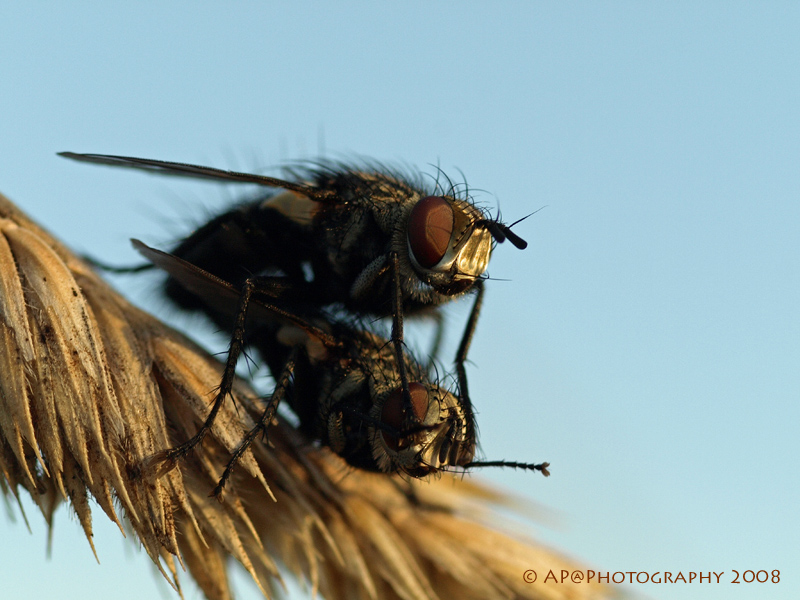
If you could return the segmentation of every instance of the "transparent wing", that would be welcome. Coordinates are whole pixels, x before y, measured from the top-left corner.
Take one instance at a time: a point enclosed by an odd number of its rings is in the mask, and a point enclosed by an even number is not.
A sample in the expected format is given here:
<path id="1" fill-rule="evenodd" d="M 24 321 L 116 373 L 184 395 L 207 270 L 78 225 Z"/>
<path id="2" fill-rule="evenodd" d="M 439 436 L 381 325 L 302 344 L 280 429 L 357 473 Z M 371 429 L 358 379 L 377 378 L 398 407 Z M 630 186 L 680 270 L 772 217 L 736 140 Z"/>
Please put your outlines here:
<path id="1" fill-rule="evenodd" d="M 299 183 L 287 181 L 276 178 L 254 174 L 243 173 L 184 163 L 112 155 L 94 154 L 85 154 L 69 152 L 61 152 L 57 155 L 76 161 L 142 170 L 153 173 L 237 183 L 249 183 L 269 187 L 287 189 L 311 197 L 315 197 L 319 195 L 317 188 Z"/>

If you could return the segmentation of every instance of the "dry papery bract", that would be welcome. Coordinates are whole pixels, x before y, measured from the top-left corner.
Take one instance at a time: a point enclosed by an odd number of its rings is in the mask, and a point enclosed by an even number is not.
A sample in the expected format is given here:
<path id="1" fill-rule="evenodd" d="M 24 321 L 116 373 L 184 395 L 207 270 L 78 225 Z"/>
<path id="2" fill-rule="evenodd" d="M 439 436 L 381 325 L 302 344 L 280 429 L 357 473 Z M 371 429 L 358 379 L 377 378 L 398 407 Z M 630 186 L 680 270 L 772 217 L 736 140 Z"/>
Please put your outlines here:
<path id="1" fill-rule="evenodd" d="M 86 265 L 0 195 L 0 464 L 2 492 L 17 497 L 22 488 L 32 496 L 50 525 L 57 504 L 65 499 L 75 511 L 92 545 L 91 507 L 94 501 L 121 530 L 125 519 L 166 579 L 179 591 L 178 572 L 185 566 L 210 600 L 231 598 L 227 573 L 230 555 L 242 564 L 268 597 L 280 592 L 278 564 L 310 583 L 311 588 L 327 599 L 530 598 L 605 598 L 614 595 L 608 587 L 586 584 L 526 584 L 522 572 L 532 568 L 542 577 L 547 571 L 576 568 L 570 561 L 529 541 L 496 530 L 496 508 L 512 504 L 506 496 L 462 477 L 448 474 L 420 481 L 354 470 L 326 448 L 316 448 L 280 418 L 269 428 L 269 445 L 259 440 L 249 449 L 226 487 L 222 503 L 209 496 L 236 446 L 259 414 L 263 403 L 242 381 L 233 390 L 239 410 L 227 401 L 204 443 L 176 468 L 157 478 L 146 459 L 194 435 L 206 417 L 221 376 L 221 363 L 183 336 L 125 301 Z"/>

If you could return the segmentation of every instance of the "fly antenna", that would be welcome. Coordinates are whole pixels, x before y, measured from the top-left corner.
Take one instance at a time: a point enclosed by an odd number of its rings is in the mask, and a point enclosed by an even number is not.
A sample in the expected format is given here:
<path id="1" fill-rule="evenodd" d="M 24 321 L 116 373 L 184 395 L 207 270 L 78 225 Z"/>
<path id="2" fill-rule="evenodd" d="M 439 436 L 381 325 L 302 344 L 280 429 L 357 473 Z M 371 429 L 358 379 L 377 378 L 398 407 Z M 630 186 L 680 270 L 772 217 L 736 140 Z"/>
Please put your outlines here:
<path id="1" fill-rule="evenodd" d="M 509 225 L 504 224 L 498 220 L 486 220 L 482 223 L 488 230 L 492 236 L 498 243 L 503 243 L 507 238 L 517 249 L 525 249 L 527 246 L 527 242 L 510 230 L 511 228 L 526 219 L 547 207 L 543 206 L 535 211 L 515 221 Z"/>
<path id="2" fill-rule="evenodd" d="M 510 227 L 498 221 L 490 220 L 486 219 L 480 223 L 489 231 L 492 236 L 498 243 L 502 243 L 508 239 L 513 245 L 519 249 L 525 249 L 527 246 L 527 242 L 510 230 Z"/>

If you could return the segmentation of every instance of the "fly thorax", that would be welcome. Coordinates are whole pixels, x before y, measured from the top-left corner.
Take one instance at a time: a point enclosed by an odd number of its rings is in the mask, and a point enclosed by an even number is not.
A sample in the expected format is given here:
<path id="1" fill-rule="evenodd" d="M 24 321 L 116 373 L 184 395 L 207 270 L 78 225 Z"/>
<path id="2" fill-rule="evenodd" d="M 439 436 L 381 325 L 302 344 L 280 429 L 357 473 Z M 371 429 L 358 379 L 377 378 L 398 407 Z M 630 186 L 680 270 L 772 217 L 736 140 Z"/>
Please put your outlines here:
<path id="1" fill-rule="evenodd" d="M 347 400 L 358 397 L 358 393 L 367 382 L 367 377 L 363 371 L 356 368 L 348 371 L 344 376 L 339 378 L 330 394 L 330 399 L 331 403 L 335 404 L 339 402 L 347 402 Z"/>
<path id="2" fill-rule="evenodd" d="M 376 221 L 374 212 L 360 206 L 357 202 L 342 204 L 326 209 L 323 218 L 318 219 L 318 228 L 315 230 L 330 266 L 339 276 L 352 277 L 353 271 L 362 268 L 376 258 L 385 254 L 386 233 L 380 223 Z"/>
<path id="3" fill-rule="evenodd" d="M 480 211 L 467 202 L 443 196 L 429 196 L 419 201 L 410 212 L 406 227 L 408 256 L 413 267 L 421 279 L 443 294 L 450 295 L 461 293 L 470 287 L 474 281 L 486 271 L 490 257 L 493 240 L 488 230 L 479 224 L 482 218 Z"/>
<path id="4" fill-rule="evenodd" d="M 366 383 L 366 376 L 363 371 L 357 369 L 349 370 L 344 374 L 339 369 L 325 370 L 321 378 L 320 384 L 321 396 L 319 400 L 319 413 L 318 430 L 324 432 L 325 438 L 324 442 L 337 453 L 344 452 L 347 443 L 348 423 L 352 421 L 343 407 L 347 407 L 358 412 L 366 410 L 362 405 Z"/>
<path id="5" fill-rule="evenodd" d="M 264 200 L 261 207 L 275 210 L 291 220 L 303 226 L 309 226 L 320 209 L 320 203 L 298 193 L 291 191 L 284 191 Z"/>

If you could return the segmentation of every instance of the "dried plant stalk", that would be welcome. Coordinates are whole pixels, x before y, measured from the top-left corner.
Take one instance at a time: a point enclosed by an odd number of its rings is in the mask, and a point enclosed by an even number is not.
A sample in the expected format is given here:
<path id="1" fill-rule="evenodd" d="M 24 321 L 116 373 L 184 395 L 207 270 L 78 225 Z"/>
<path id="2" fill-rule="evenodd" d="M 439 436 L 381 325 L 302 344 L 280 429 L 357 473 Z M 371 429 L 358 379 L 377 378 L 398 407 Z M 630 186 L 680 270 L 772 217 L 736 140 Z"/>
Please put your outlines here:
<path id="1" fill-rule="evenodd" d="M 125 518 L 153 561 L 178 591 L 176 560 L 190 571 L 209 600 L 231 599 L 226 566 L 231 556 L 247 569 L 266 596 L 273 596 L 281 564 L 328 599 L 537 598 L 605 598 L 613 595 L 607 587 L 588 584 L 526 584 L 521 577 L 526 568 L 544 574 L 574 567 L 569 561 L 528 541 L 512 538 L 491 528 L 492 506 L 504 502 L 503 495 L 448 474 L 423 482 L 354 470 L 325 448 L 314 447 L 289 425 L 277 418 L 269 430 L 270 445 L 257 441 L 248 451 L 226 489 L 223 503 L 209 497 L 233 450 L 260 413 L 261 402 L 245 384 L 237 382 L 234 393 L 240 414 L 227 402 L 203 444 L 177 468 L 158 478 L 146 466 L 149 457 L 190 437 L 204 421 L 221 375 L 221 365 L 189 340 L 125 301 L 82 262 L 0 195 L 0 486 L 5 494 L 27 490 L 50 524 L 57 503 L 66 499 L 75 509 L 90 545 L 92 541 L 92 500 L 120 527 Z"/>

